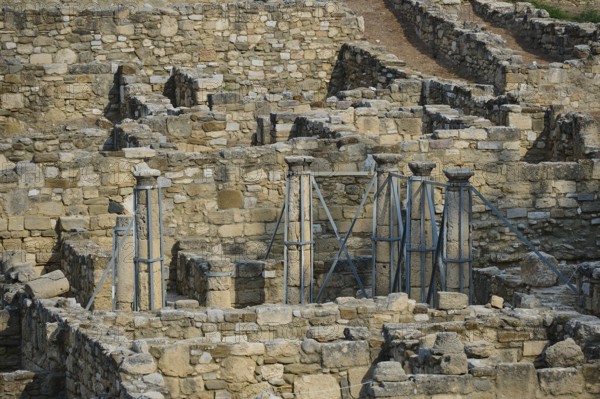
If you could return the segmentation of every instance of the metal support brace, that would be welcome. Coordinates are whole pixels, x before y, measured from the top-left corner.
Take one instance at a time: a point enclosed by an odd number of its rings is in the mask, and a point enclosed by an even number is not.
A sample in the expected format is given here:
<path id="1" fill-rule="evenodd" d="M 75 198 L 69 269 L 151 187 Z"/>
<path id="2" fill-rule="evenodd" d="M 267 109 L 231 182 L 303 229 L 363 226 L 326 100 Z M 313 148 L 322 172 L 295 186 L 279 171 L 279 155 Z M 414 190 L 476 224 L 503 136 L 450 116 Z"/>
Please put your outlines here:
<path id="1" fill-rule="evenodd" d="M 317 302 L 320 302 L 324 289 L 328 285 L 329 281 L 338 262 L 341 254 L 353 229 L 357 219 L 364 206 L 369 195 L 372 187 L 376 180 L 376 175 L 373 175 L 368 184 L 368 186 L 355 215 L 347 232 L 336 255 L 335 259 L 326 276 L 323 284 L 317 296 Z"/>

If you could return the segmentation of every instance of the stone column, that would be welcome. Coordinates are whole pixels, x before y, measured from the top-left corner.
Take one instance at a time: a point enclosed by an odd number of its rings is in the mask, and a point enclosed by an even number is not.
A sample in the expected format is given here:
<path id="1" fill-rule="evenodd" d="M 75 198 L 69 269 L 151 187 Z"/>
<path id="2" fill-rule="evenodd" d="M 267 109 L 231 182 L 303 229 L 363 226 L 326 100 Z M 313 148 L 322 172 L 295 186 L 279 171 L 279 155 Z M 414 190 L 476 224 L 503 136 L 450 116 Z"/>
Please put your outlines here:
<path id="1" fill-rule="evenodd" d="M 433 255 L 431 251 L 414 251 L 415 249 L 420 250 L 433 248 L 433 241 L 431 223 L 431 216 L 425 194 L 425 191 L 420 191 L 424 181 L 429 180 L 432 171 L 435 167 L 435 163 L 428 161 L 415 161 L 409 163 L 409 167 L 413 175 L 410 179 L 411 189 L 410 229 L 408 238 L 412 252 L 407 252 L 407 262 L 410 272 L 410 298 L 421 302 L 425 302 L 427 289 L 431 276 L 432 262 Z M 433 199 L 433 190 L 431 190 L 432 194 Z"/>
<path id="2" fill-rule="evenodd" d="M 393 212 L 390 214 L 391 210 L 395 208 L 394 197 L 386 194 L 390 192 L 391 187 L 388 185 L 379 195 L 377 201 L 377 214 L 376 237 L 387 239 L 398 236 L 397 216 Z M 398 243 L 392 243 L 389 241 L 378 240 L 376 243 L 376 249 L 375 253 L 376 261 L 376 272 L 375 295 L 382 296 L 389 294 L 391 281 L 390 275 L 391 263 L 390 250 L 397 248 Z M 373 154 L 373 157 L 377 164 L 377 187 L 381 188 L 385 183 L 389 176 L 390 172 L 395 173 L 399 172 L 398 164 L 403 157 L 398 154 Z M 395 230 L 390 233 L 390 219 L 391 215 L 394 217 L 393 224 Z"/>
<path id="3" fill-rule="evenodd" d="M 115 244 L 118 251 L 116 261 L 116 280 L 115 295 L 116 309 L 130 311 L 133 309 L 134 287 L 134 254 L 133 227 L 125 237 L 126 230 L 133 218 L 132 216 L 117 216 L 116 223 L 115 236 L 116 240 Z M 121 242 L 120 250 L 117 248 Z"/>
<path id="4" fill-rule="evenodd" d="M 287 231 L 287 242 L 309 242 L 311 237 L 310 212 L 310 177 L 307 173 L 314 158 L 309 156 L 289 156 L 285 158 L 289 168 L 288 177 L 288 200 L 286 214 L 288 226 Z M 308 298 L 310 283 L 311 251 L 311 245 L 288 244 L 287 249 L 287 303 L 295 304 L 308 302 Z"/>
<path id="5" fill-rule="evenodd" d="M 157 178 L 160 174 L 158 170 L 147 168 L 139 168 L 134 173 L 137 180 L 135 208 L 136 228 L 136 258 L 141 259 L 159 259 L 160 253 L 159 200 Z M 145 261 L 137 260 L 137 295 L 138 305 L 137 310 L 145 310 L 160 309 L 163 303 L 162 292 L 160 260 L 152 261 Z"/>
<path id="6" fill-rule="evenodd" d="M 469 289 L 469 262 L 458 263 L 457 260 L 469 258 L 469 236 L 470 232 L 469 219 L 469 179 L 473 176 L 473 172 L 469 169 L 463 168 L 451 168 L 443 171 L 450 182 L 446 192 L 446 204 L 447 208 L 446 225 L 446 264 L 446 290 L 451 291 L 467 293 Z"/>
<path id="7" fill-rule="evenodd" d="M 209 259 L 208 261 L 209 267 L 206 273 L 206 307 L 214 307 L 227 308 L 232 307 L 232 295 L 234 288 L 232 285 L 232 275 L 233 263 L 228 259 Z"/>

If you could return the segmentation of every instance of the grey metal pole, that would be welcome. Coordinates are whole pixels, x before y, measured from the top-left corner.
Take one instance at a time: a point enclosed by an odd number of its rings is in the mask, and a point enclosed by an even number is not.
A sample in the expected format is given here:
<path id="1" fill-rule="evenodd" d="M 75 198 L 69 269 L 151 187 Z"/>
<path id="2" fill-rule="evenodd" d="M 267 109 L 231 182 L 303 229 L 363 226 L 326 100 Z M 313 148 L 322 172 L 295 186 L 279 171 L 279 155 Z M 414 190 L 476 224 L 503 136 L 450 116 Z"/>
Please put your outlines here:
<path id="1" fill-rule="evenodd" d="M 373 261 L 374 265 L 373 270 L 373 288 L 373 296 L 378 295 L 387 295 L 392 291 L 392 287 L 394 266 L 394 243 L 402 238 L 398 236 L 394 237 L 393 224 L 393 191 L 395 186 L 392 183 L 392 173 L 399 173 L 398 163 L 402 160 L 402 156 L 398 154 L 383 153 L 372 155 L 377 164 L 377 183 L 376 192 L 385 185 L 387 185 L 387 195 L 384 196 L 378 195 L 374 204 L 374 229 L 375 233 L 374 244 Z M 384 217 L 387 211 L 388 217 Z"/>
<path id="2" fill-rule="evenodd" d="M 447 239 L 446 243 L 447 283 L 447 289 L 451 291 L 465 292 L 465 279 L 470 280 L 468 275 L 469 269 L 465 270 L 465 265 L 468 268 L 471 258 L 471 254 L 469 249 L 470 235 L 470 224 L 469 209 L 465 209 L 465 203 L 469 204 L 469 200 L 466 196 L 470 196 L 469 179 L 473 176 L 473 172 L 469 169 L 465 168 L 451 168 L 443 170 L 449 181 L 446 193 L 447 201 L 447 214 L 446 225 Z M 468 287 L 469 291 L 472 282 L 468 281 Z"/>
<path id="3" fill-rule="evenodd" d="M 433 264 L 432 260 L 431 262 L 426 261 L 433 258 L 434 248 L 431 225 L 426 222 L 428 210 L 427 207 L 427 189 L 425 181 L 429 180 L 431 173 L 436 166 L 434 162 L 428 161 L 414 161 L 409 163 L 409 167 L 413 175 L 409 180 L 411 190 L 409 194 L 411 197 L 411 202 L 410 215 L 407 215 L 407 219 L 410 218 L 410 228 L 407 232 L 410 242 L 410 247 L 407 251 L 407 271 L 410 271 L 410 279 L 408 282 L 412 288 L 419 288 L 420 295 L 416 295 L 410 291 L 409 296 L 422 302 L 426 301 L 427 282 L 429 281 L 431 270 L 428 270 L 427 264 Z M 418 252 L 419 256 L 416 260 L 408 254 L 413 252 Z M 413 200 L 416 197 L 420 198 L 415 208 Z M 434 215 L 428 215 L 432 219 Z"/>
<path id="4" fill-rule="evenodd" d="M 310 251 L 312 247 L 306 237 L 307 222 L 306 217 L 309 213 L 310 202 L 306 196 L 311 194 L 308 189 L 310 181 L 309 167 L 315 158 L 308 156 L 289 156 L 284 158 L 289 167 L 288 178 L 288 199 L 286 207 L 287 223 L 287 237 L 284 244 L 287 248 L 287 260 L 288 264 L 287 273 L 287 302 L 304 304 L 305 298 L 306 274 L 310 272 Z M 290 287 L 295 287 L 294 291 L 290 291 Z"/>
<path id="5" fill-rule="evenodd" d="M 163 259 L 160 241 L 160 208 L 152 204 L 159 205 L 159 195 L 157 178 L 161 173 L 157 170 L 146 167 L 140 167 L 134 173 L 138 183 L 135 188 L 136 194 L 135 210 L 136 226 L 135 235 L 136 247 L 135 260 L 137 264 L 137 310 L 152 310 L 163 307 L 164 301 L 164 275 L 160 271 L 160 263 Z M 155 296 L 160 291 L 160 301 L 155 301 Z M 140 269 L 140 264 L 146 266 Z M 158 307 L 156 302 L 161 303 Z"/>

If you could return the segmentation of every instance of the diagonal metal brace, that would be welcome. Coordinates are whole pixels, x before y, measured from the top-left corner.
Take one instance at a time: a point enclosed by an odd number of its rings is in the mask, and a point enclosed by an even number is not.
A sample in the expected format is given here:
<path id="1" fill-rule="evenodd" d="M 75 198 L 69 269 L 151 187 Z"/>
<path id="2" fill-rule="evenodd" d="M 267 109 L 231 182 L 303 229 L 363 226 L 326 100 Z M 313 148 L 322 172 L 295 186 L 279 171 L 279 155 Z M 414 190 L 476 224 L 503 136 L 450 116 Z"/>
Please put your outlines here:
<path id="1" fill-rule="evenodd" d="M 115 263 L 117 254 L 121 251 L 123 246 L 125 242 L 128 238 L 129 233 L 133 225 L 135 219 L 134 217 L 127 227 L 123 236 L 121 240 L 117 245 L 117 250 L 113 255 L 110 261 L 107 265 L 94 291 L 87 304 L 85 309 L 88 310 L 90 309 L 104 282 L 107 276 L 109 271 L 113 268 Z"/>
<path id="2" fill-rule="evenodd" d="M 311 176 L 312 182 L 316 192 L 323 207 L 326 213 L 330 223 L 334 231 L 336 237 L 340 243 L 342 243 L 342 239 L 338 231 L 337 227 L 329 210 L 327 206 L 323 196 L 318 185 L 313 176 Z M 345 245 L 342 245 L 345 254 L 348 261 L 353 274 L 358 284 L 361 291 L 366 298 L 367 296 L 364 285 L 361 280 L 356 267 Z"/>
<path id="3" fill-rule="evenodd" d="M 341 246 L 337 253 L 333 263 L 329 270 L 317 296 L 317 302 L 320 302 L 323 292 L 328 283 L 339 260 L 341 253 L 345 247 L 347 241 L 362 210 L 370 193 L 372 187 L 376 180 L 377 175 L 373 175 L 370 181 L 363 197 L 355 215 L 347 232 L 342 241 Z"/>
<path id="4" fill-rule="evenodd" d="M 555 273 L 564 284 L 566 284 L 576 295 L 578 292 L 577 288 L 570 283 L 568 278 L 553 265 L 548 261 L 546 257 L 541 254 L 537 249 L 522 233 L 505 218 L 498 209 L 493 206 L 480 192 L 470 185 L 471 191 L 476 194 L 493 213 L 504 222 L 505 225 L 524 243 L 537 255 L 539 259 Z"/>

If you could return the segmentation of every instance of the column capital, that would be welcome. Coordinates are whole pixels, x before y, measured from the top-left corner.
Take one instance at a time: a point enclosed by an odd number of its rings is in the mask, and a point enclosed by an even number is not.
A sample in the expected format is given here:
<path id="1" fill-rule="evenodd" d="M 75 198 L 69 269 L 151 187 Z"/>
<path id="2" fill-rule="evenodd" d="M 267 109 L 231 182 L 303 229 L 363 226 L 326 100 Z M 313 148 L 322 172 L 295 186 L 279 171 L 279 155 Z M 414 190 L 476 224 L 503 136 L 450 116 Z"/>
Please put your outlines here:
<path id="1" fill-rule="evenodd" d="M 377 154 L 371 154 L 376 163 L 378 168 L 384 169 L 390 169 L 397 168 L 399 163 L 403 158 L 403 156 L 399 154 L 389 153 L 381 153 Z"/>
<path id="2" fill-rule="evenodd" d="M 430 176 L 432 171 L 436 166 L 435 162 L 429 161 L 413 161 L 408 164 L 409 167 L 414 176 L 420 176 L 425 177 Z"/>
<path id="3" fill-rule="evenodd" d="M 315 157 L 309 156 L 286 156 L 284 159 L 290 169 L 294 171 L 302 171 L 313 163 Z"/>
<path id="4" fill-rule="evenodd" d="M 135 177 L 139 179 L 142 178 L 157 177 L 161 174 L 159 170 L 151 168 L 144 164 L 141 164 L 136 166 L 134 171 L 133 173 Z"/>
<path id="5" fill-rule="evenodd" d="M 472 176 L 475 175 L 473 171 L 467 168 L 448 168 L 444 169 L 444 173 L 448 179 L 451 184 L 467 183 Z"/>

